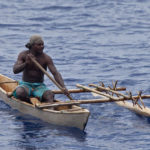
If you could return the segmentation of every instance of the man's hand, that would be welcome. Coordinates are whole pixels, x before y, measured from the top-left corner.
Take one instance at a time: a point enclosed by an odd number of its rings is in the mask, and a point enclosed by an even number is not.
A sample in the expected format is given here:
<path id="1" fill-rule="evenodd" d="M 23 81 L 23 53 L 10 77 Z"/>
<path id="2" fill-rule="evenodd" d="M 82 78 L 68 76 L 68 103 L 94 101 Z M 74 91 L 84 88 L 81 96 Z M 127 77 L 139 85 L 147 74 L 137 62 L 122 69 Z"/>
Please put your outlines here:
<path id="1" fill-rule="evenodd" d="M 63 91 L 66 96 L 69 96 L 70 94 L 67 88 L 63 88 Z"/>
<path id="2" fill-rule="evenodd" d="M 33 54 L 29 53 L 28 55 L 27 53 L 26 60 L 26 64 L 29 65 L 33 64 L 32 60 L 31 59 L 31 58 L 35 59 L 35 56 Z"/>
<path id="3" fill-rule="evenodd" d="M 69 92 L 66 88 L 63 88 L 63 91 L 66 96 L 71 100 L 73 100 Z"/>

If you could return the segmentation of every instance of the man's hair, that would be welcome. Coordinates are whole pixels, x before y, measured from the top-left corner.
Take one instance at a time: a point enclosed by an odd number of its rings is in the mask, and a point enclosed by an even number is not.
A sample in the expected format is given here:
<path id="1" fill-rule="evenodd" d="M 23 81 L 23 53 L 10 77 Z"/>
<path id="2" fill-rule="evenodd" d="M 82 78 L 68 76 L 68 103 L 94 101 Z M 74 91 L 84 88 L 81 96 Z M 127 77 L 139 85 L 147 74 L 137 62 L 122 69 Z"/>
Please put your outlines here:
<path id="1" fill-rule="evenodd" d="M 37 35 L 32 35 L 30 38 L 29 42 L 25 45 L 27 48 L 31 49 L 32 46 L 36 43 L 38 43 L 42 41 L 43 43 L 43 40 L 41 36 Z"/>

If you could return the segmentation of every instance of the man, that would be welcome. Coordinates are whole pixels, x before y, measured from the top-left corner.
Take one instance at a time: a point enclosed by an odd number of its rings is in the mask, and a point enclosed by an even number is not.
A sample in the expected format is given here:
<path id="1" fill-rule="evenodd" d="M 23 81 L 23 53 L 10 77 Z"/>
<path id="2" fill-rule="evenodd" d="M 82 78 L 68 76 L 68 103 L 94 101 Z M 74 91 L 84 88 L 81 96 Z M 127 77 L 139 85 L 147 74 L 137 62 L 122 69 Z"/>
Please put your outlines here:
<path id="1" fill-rule="evenodd" d="M 66 95 L 69 94 L 64 84 L 64 82 L 61 75 L 57 70 L 52 60 L 52 58 L 45 53 L 43 52 L 44 48 L 44 42 L 41 36 L 37 35 L 32 35 L 34 36 L 31 36 L 29 43 L 25 44 L 28 49 L 20 53 L 18 56 L 17 62 L 14 64 L 13 71 L 16 74 L 22 72 L 23 72 L 22 81 L 19 82 L 19 86 L 16 89 L 13 94 L 15 97 L 25 101 L 29 101 L 29 97 L 31 96 L 39 98 L 40 101 L 43 102 L 53 102 L 54 98 L 54 94 L 49 90 L 43 82 L 44 80 L 44 73 L 34 64 L 30 58 L 34 58 L 46 71 L 47 67 L 49 70 L 53 75 L 57 83 L 58 82 L 64 89 L 64 91 Z"/>

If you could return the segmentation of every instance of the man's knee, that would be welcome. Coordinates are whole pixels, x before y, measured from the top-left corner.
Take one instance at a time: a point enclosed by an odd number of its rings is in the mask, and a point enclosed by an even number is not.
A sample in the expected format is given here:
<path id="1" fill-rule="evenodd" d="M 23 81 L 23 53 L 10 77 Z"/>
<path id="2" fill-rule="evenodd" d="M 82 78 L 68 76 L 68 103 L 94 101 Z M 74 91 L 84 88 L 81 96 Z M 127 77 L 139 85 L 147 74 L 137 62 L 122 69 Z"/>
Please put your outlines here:
<path id="1" fill-rule="evenodd" d="M 26 91 L 23 87 L 18 87 L 16 90 L 16 96 L 19 98 L 24 98 L 28 97 L 28 93 Z"/>
<path id="2" fill-rule="evenodd" d="M 54 93 L 52 91 L 48 90 L 44 92 L 42 98 L 43 101 L 46 102 L 53 102 L 54 100 Z"/>

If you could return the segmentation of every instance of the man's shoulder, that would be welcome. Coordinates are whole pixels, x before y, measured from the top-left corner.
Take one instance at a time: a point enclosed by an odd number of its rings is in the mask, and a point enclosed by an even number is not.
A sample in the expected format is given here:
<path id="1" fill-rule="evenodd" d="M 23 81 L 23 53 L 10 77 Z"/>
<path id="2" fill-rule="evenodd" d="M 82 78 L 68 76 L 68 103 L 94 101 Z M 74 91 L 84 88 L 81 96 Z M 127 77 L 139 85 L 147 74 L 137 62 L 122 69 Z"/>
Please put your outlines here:
<path id="1" fill-rule="evenodd" d="M 25 56 L 28 54 L 28 50 L 23 50 L 23 51 L 19 53 L 18 57 L 21 58 L 27 57 Z"/>
<path id="2" fill-rule="evenodd" d="M 47 55 L 49 54 L 43 53 L 43 59 L 47 64 L 51 64 L 53 60 L 52 60 L 51 56 Z"/>
<path id="3" fill-rule="evenodd" d="M 48 54 L 44 53 L 43 52 L 43 57 L 46 59 L 51 59 L 51 58 Z"/>
<path id="4" fill-rule="evenodd" d="M 28 54 L 30 52 L 28 50 L 24 50 L 19 53 L 23 55 L 24 54 Z"/>

